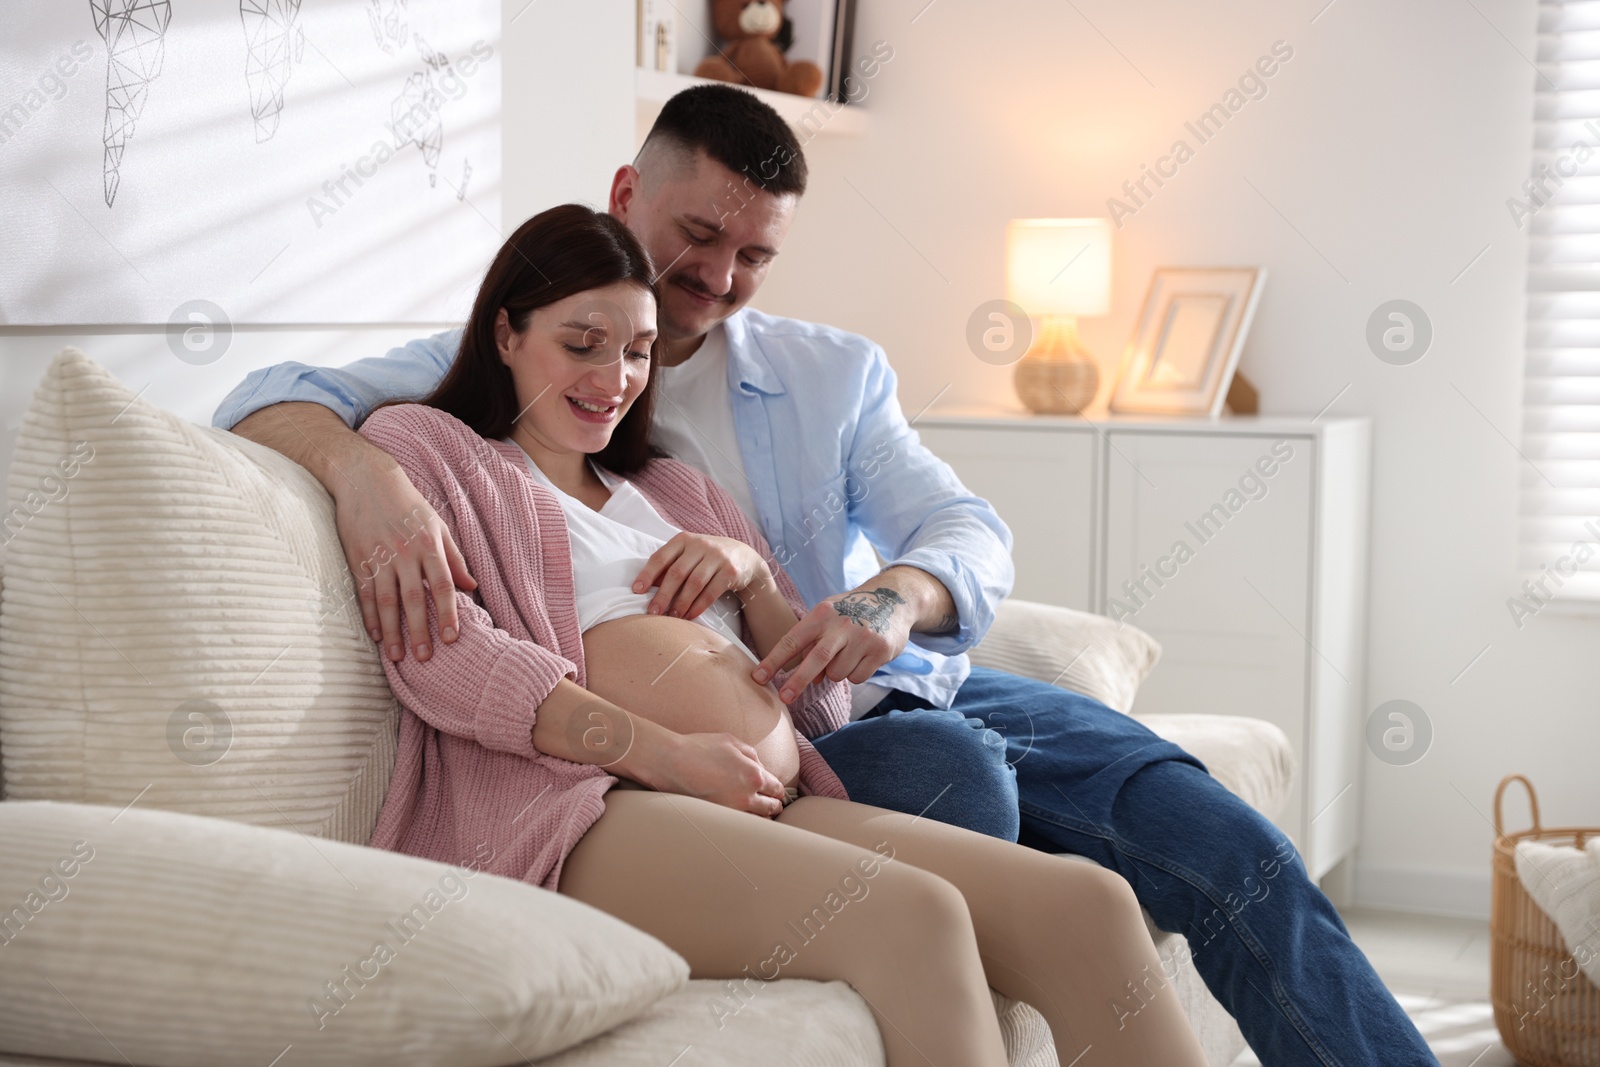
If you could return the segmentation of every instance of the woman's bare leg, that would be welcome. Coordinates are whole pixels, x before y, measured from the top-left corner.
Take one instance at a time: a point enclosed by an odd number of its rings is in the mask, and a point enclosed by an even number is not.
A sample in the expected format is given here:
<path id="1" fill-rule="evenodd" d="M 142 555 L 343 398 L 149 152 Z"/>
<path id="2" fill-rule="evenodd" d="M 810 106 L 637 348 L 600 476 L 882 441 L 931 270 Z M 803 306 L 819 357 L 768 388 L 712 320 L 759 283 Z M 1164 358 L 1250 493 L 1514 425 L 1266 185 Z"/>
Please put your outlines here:
<path id="1" fill-rule="evenodd" d="M 830 798 L 802 797 L 779 815 L 780 822 L 868 848 L 888 841 L 898 861 L 937 874 L 959 889 L 967 901 L 990 986 L 1036 1007 L 1050 1024 L 1061 1065 L 1075 1063 L 1091 1046 L 1094 1051 L 1084 1062 L 1103 1066 L 1160 1064 L 1175 1067 L 1206 1067 L 1203 1051 L 1164 975 L 1132 890 L 1120 875 L 945 824 Z"/>
<path id="2" fill-rule="evenodd" d="M 612 789 L 606 796 L 606 812 L 565 859 L 558 889 L 654 935 L 686 958 L 695 978 L 754 980 L 791 977 L 848 981 L 874 1011 L 890 1067 L 1005 1067 L 1005 1054 L 966 905 L 958 891 L 941 878 L 866 845 L 861 847 L 691 798 L 640 790 Z"/>

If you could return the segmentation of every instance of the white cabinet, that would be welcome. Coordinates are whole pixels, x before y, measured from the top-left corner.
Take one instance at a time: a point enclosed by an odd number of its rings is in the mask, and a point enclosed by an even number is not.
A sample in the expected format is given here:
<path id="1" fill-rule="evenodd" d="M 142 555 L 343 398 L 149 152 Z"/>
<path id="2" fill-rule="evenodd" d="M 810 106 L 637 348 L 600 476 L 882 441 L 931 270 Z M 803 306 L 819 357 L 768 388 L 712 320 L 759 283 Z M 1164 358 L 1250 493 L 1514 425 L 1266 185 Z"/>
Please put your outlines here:
<path id="1" fill-rule="evenodd" d="M 917 424 L 924 444 L 953 464 L 967 485 L 989 500 L 1013 531 L 1013 557 L 1018 573 L 1018 596 L 1089 610 L 1093 601 L 1092 565 L 1094 546 L 1093 513 L 1090 503 L 1095 494 L 1094 441 L 1080 434 L 1041 434 L 1028 429 L 989 427 L 976 434 L 968 427 L 924 417 Z"/>
<path id="2" fill-rule="evenodd" d="M 1301 850 L 1314 877 L 1320 877 L 1354 849 L 1359 828 L 1360 727 L 1363 713 L 1370 430 L 1366 419 L 1231 418 L 1214 421 L 1065 418 L 930 412 L 917 422 L 924 442 L 953 467 L 970 490 L 989 499 L 1014 532 L 1018 597 L 1096 611 L 1137 625 L 1163 643 L 1162 659 L 1140 690 L 1138 712 L 1243 715 L 1272 721 L 1288 734 L 1300 764 L 1292 801 L 1277 821 Z"/>

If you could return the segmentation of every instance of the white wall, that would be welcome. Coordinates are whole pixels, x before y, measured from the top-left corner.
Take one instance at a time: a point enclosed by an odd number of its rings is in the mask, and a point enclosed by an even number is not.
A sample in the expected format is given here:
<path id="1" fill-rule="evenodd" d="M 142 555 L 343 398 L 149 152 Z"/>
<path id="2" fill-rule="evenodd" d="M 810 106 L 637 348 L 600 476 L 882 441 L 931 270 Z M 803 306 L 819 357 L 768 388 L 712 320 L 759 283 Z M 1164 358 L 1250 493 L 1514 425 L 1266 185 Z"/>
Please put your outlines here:
<path id="1" fill-rule="evenodd" d="M 1409 768 L 1368 761 L 1359 891 L 1365 901 L 1454 911 L 1486 911 L 1490 794 L 1502 773 L 1523 770 L 1542 788 L 1547 823 L 1597 823 L 1595 753 L 1600 750 L 1598 624 L 1545 612 L 1517 632 L 1503 603 L 1512 594 L 1517 432 L 1525 243 L 1503 206 L 1525 175 L 1532 105 L 1533 2 L 1334 0 L 1217 0 L 1211 3 L 1023 0 L 983 5 L 954 0 L 880 0 L 862 5 L 857 40 L 890 42 L 896 56 L 872 83 L 867 134 L 812 140 L 813 186 L 760 305 L 857 329 L 883 342 L 902 378 L 902 403 L 914 411 L 948 386 L 942 401 L 1011 402 L 1009 371 L 973 359 L 962 340 L 968 312 L 1002 293 L 1002 230 L 1009 217 L 1091 215 L 1158 156 L 1277 39 L 1295 49 L 1261 100 L 1251 102 L 1118 232 L 1113 314 L 1083 323 L 1084 341 L 1112 368 L 1156 264 L 1263 263 L 1272 272 L 1243 364 L 1269 412 L 1312 415 L 1338 395 L 1332 412 L 1372 414 L 1376 431 L 1369 707 L 1398 696 L 1420 703 L 1436 727 L 1432 751 Z M 512 222 L 563 199 L 602 201 L 610 171 L 632 151 L 632 82 L 593 74 L 632 54 L 627 0 L 505 0 L 505 218 Z M 0 464 L 7 464 L 21 406 L 50 353 L 67 341 L 81 345 L 156 402 L 203 421 L 222 392 L 251 368 L 288 358 L 334 364 L 388 348 L 414 330 L 305 328 L 238 332 L 224 362 L 195 369 L 173 359 L 161 334 L 0 330 Z M 1437 336 L 1428 357 L 1410 368 L 1382 365 L 1365 347 L 1362 330 L 1373 307 L 1396 296 L 1416 301 L 1431 315 Z M 601 24 L 618 27 L 616 37 L 576 31 Z"/>
<path id="2" fill-rule="evenodd" d="M 500 43 L 503 101 L 503 219 L 484 220 L 505 235 L 532 213 L 557 203 L 581 199 L 603 208 L 611 173 L 631 155 L 635 107 L 631 79 L 606 76 L 605 72 L 633 65 L 632 0 L 504 0 Z M 68 343 L 81 348 L 151 402 L 205 424 L 221 398 L 251 370 L 287 360 L 332 366 L 381 353 L 414 337 L 455 324 L 440 323 L 430 327 L 237 327 L 221 360 L 197 367 L 176 359 L 161 328 L 96 329 L 0 327 L 0 470 L 8 470 L 14 441 L 29 397 L 51 356 Z M 4 221 L 0 218 L 0 248 L 4 247 Z"/>
<path id="3" fill-rule="evenodd" d="M 1541 789 L 1546 824 L 1600 823 L 1597 622 L 1543 613 L 1518 632 L 1504 604 L 1518 582 L 1513 570 L 1519 408 L 1525 244 L 1504 204 L 1526 175 L 1532 113 L 1534 5 L 1528 0 L 1467 4 L 1446 0 L 1300 0 L 1010 2 L 1003 4 L 890 0 L 863 6 L 857 40 L 891 42 L 896 56 L 872 86 L 869 133 L 858 139 L 819 137 L 807 145 L 814 183 L 761 302 L 767 310 L 826 319 L 882 341 L 901 377 L 902 405 L 914 412 L 948 386 L 941 402 L 1014 403 L 1008 368 L 992 368 L 968 354 L 962 332 L 974 306 L 1003 294 L 1003 226 L 1010 217 L 1106 214 L 1106 199 L 1165 151 L 1184 128 L 1279 39 L 1295 52 L 1251 101 L 1117 232 L 1113 314 L 1081 323 L 1084 340 L 1112 373 L 1153 267 L 1165 264 L 1265 264 L 1271 274 L 1242 364 L 1270 413 L 1313 415 L 1338 396 L 1332 411 L 1376 420 L 1368 706 L 1403 697 L 1422 705 L 1437 732 L 1429 755 L 1407 768 L 1367 760 L 1357 895 L 1366 902 L 1487 914 L 1492 789 L 1505 772 L 1526 772 Z M 1413 300 L 1431 316 L 1436 340 L 1423 361 L 1404 368 L 1378 362 L 1362 339 L 1370 311 L 1392 297 Z"/>

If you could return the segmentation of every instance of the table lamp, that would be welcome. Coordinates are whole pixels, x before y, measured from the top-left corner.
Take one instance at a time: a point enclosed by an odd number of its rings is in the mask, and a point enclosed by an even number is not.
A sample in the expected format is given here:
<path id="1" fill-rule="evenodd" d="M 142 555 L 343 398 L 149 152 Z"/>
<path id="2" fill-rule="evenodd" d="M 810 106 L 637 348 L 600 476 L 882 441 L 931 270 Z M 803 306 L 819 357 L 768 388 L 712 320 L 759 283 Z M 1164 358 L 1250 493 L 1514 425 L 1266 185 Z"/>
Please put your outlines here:
<path id="1" fill-rule="evenodd" d="M 1035 413 L 1078 413 L 1094 399 L 1100 382 L 1097 360 L 1078 341 L 1076 317 L 1108 314 L 1110 306 L 1112 228 L 1106 218 L 1016 219 L 1007 224 L 1007 299 L 1020 306 L 1035 322 L 1034 341 L 1015 369 L 1015 386 L 1022 403 Z"/>

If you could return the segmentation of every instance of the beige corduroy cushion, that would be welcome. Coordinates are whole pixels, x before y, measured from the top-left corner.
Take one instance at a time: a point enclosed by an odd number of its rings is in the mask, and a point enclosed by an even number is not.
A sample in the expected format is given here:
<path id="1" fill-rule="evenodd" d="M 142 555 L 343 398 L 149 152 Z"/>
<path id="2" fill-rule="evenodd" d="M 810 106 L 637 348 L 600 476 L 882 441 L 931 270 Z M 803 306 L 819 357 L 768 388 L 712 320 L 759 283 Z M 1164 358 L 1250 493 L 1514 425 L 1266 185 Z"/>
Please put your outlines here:
<path id="1" fill-rule="evenodd" d="M 1131 712 L 1138 687 L 1158 661 L 1162 649 L 1155 639 L 1136 627 L 1083 611 L 1009 598 L 999 605 L 995 621 L 982 642 L 968 653 L 973 664 L 1048 682 L 1093 698 L 1120 712 Z"/>
<path id="2" fill-rule="evenodd" d="M 0 741 L 6 797 L 156 807 L 199 813 L 362 843 L 370 837 L 392 773 L 398 712 L 373 644 L 363 631 L 352 579 L 336 535 L 331 498 L 304 469 L 281 455 L 225 432 L 196 425 L 148 404 L 79 351 L 67 348 L 50 363 L 17 437 L 4 514 L 6 577 L 0 609 Z"/>
<path id="3" fill-rule="evenodd" d="M 578 901 L 510 879 L 370 848 L 174 812 L 43 802 L 5 802 L 0 814 L 0 1051 L 176 1067 L 284 1063 L 349 1067 L 448 1063 L 465 1067 L 514 1064 L 562 1051 L 628 1020 L 687 982 L 688 964 L 656 939 Z"/>

